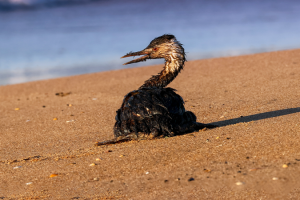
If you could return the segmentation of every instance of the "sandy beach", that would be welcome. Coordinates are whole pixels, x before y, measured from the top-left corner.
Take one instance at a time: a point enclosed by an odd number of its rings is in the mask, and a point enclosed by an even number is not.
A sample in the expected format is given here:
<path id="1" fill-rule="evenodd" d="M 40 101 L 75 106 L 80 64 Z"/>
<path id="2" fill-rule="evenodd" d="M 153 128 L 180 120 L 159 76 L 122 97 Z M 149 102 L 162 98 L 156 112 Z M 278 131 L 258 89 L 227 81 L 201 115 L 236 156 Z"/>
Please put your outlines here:
<path id="1" fill-rule="evenodd" d="M 300 103 L 299 99 L 300 57 L 300 49 L 233 57 L 188 61 L 183 71 L 169 86 L 176 89 L 186 102 L 185 107 L 196 114 L 198 122 L 217 124 L 218 128 L 206 130 L 169 138 L 128 142 L 103 146 L 95 146 L 96 142 L 112 139 L 115 113 L 127 93 L 138 88 L 146 80 L 160 71 L 163 65 L 126 69 L 4 86 L 0 87 L 0 199 L 256 199 L 300 199 L 300 193 Z"/>

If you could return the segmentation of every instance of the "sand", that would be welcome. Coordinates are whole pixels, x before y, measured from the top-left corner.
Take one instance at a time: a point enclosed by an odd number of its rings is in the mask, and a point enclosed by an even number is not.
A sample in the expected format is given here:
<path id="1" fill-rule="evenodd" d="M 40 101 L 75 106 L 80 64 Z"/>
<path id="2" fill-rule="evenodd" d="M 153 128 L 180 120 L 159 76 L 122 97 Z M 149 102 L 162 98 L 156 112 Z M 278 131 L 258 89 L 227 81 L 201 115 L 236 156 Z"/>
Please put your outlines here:
<path id="1" fill-rule="evenodd" d="M 220 127 L 175 137 L 151 140 L 135 141 L 103 146 L 93 146 L 96 142 L 112 139 L 115 112 L 121 105 L 124 95 L 137 88 L 152 75 L 158 73 L 163 65 L 128 69 L 61 78 L 0 87 L 0 199 L 300 199 L 300 193 L 300 103 L 299 99 L 300 83 L 300 49 L 243 56 L 192 61 L 187 62 L 183 72 L 170 84 L 185 101 L 186 109 L 195 113 L 199 122 L 216 124 Z M 69 95 L 61 96 L 55 94 L 61 92 Z"/>

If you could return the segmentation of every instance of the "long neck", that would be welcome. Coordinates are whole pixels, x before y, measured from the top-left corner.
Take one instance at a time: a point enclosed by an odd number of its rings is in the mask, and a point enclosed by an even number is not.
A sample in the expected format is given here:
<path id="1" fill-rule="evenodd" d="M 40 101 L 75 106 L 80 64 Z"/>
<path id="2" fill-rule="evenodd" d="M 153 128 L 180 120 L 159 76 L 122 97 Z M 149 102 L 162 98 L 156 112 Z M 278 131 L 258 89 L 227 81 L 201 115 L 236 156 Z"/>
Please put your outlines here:
<path id="1" fill-rule="evenodd" d="M 183 69 L 184 63 L 186 61 L 185 58 L 184 53 L 182 54 L 175 53 L 166 58 L 166 60 L 165 65 L 163 70 L 157 75 L 152 76 L 151 78 L 146 81 L 145 82 L 139 89 L 147 88 L 164 87 L 166 86 L 173 81 L 180 71 Z"/>

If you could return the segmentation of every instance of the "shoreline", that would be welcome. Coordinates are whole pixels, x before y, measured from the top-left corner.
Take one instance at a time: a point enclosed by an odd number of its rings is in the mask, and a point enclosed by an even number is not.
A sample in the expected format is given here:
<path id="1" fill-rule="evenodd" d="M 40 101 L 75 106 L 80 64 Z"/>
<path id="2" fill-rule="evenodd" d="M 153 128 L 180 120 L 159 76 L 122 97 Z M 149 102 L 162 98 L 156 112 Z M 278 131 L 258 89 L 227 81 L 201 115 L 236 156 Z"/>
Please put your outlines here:
<path id="1" fill-rule="evenodd" d="M 185 108 L 195 113 L 199 123 L 215 123 L 221 125 L 217 128 L 174 137 L 144 141 L 134 141 L 111 145 L 96 147 L 95 143 L 113 138 L 113 128 L 115 113 L 127 93 L 138 88 L 146 80 L 161 70 L 164 64 L 87 74 L 11 85 L 0 86 L 0 134 L 0 172 L 0 196 L 9 199 L 43 198 L 66 199 L 78 197 L 85 199 L 103 199 L 107 198 L 118 199 L 195 199 L 218 198 L 227 199 L 290 198 L 298 198 L 300 183 L 297 179 L 297 175 L 300 171 L 300 122 L 299 84 L 300 68 L 300 49 L 247 55 L 188 61 L 183 70 L 169 86 L 175 89 L 185 102 Z M 55 95 L 62 92 L 67 95 Z"/>
<path id="2" fill-rule="evenodd" d="M 38 71 L 42 68 L 37 67 L 28 69 L 19 69 L 18 73 L 21 77 L 18 78 L 22 79 L 29 80 L 25 82 L 13 81 L 15 83 L 1 84 L 1 79 L 6 79 L 9 77 L 14 79 L 18 79 L 13 76 L 13 72 L 9 70 L 4 70 L 4 73 L 0 77 L 0 87 L 3 86 L 13 85 L 39 81 L 57 79 L 70 77 L 91 74 L 98 73 L 102 73 L 110 71 L 117 71 L 127 69 L 137 68 L 144 67 L 150 67 L 159 65 L 163 62 L 156 62 L 160 60 L 156 60 L 154 64 L 140 63 L 136 66 L 127 66 L 122 68 L 123 61 L 121 59 L 118 65 L 115 64 L 109 67 L 108 68 L 109 64 L 91 64 L 86 67 L 88 65 L 84 64 L 70 67 L 65 66 L 63 67 L 51 67 L 46 70 L 51 72 L 43 71 Z M 287 49 L 276 50 L 268 49 L 256 49 L 241 51 L 238 53 L 228 53 L 227 51 L 219 52 L 214 55 L 209 53 L 200 57 L 195 56 L 191 55 L 187 55 L 187 62 L 203 60 L 216 59 L 225 58 L 254 55 L 258 54 L 276 52 L 297 50 L 297 48 L 291 48 Z M 45 78 L 33 80 L 35 79 L 30 80 L 29 81 L 31 75 L 28 77 L 23 77 L 24 73 L 32 74 L 36 77 L 39 76 Z M 57 73 L 61 73 L 63 76 L 57 76 L 53 75 L 53 70 Z M 89 72 L 84 72 L 87 67 Z M 146 64 L 144 66 L 141 64 Z M 99 71 L 100 67 L 102 69 Z M 190 57 L 192 58 L 190 61 Z M 106 65 L 106 67 L 102 66 Z M 80 73 L 77 72 L 80 71 Z"/>

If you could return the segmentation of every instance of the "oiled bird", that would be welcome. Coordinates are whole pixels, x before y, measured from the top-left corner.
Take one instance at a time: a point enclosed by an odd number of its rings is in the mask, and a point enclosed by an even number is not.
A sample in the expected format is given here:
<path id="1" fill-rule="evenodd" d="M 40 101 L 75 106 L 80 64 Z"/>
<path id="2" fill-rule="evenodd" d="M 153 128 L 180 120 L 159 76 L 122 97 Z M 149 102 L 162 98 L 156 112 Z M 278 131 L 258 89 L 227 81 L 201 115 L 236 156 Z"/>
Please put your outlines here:
<path id="1" fill-rule="evenodd" d="M 125 65 L 145 61 L 148 59 L 154 59 L 165 58 L 165 65 L 163 69 L 158 75 L 154 75 L 149 79 L 137 90 L 132 91 L 125 96 L 121 107 L 117 112 L 115 119 L 114 132 L 115 139 L 98 143 L 98 145 L 113 143 L 120 141 L 143 138 L 150 138 L 162 136 L 173 136 L 195 131 L 205 128 L 214 128 L 214 125 L 200 123 L 196 122 L 196 116 L 190 111 L 185 110 L 183 98 L 174 92 L 177 90 L 165 86 L 173 81 L 183 68 L 186 61 L 186 55 L 181 43 L 176 39 L 174 35 L 166 34 L 152 40 L 148 46 L 144 50 L 136 52 L 131 52 L 122 57 L 122 58 L 134 56 L 143 56 L 123 64 Z"/>

